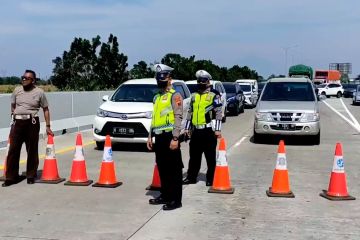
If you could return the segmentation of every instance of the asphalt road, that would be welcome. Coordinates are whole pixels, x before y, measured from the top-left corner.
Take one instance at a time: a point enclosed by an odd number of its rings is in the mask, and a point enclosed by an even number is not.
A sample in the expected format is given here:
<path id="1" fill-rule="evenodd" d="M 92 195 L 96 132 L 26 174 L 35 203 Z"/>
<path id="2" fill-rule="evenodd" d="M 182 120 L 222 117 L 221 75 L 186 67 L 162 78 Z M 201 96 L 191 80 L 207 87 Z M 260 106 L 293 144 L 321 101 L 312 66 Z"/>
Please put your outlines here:
<path id="1" fill-rule="evenodd" d="M 154 153 L 149 153 L 140 145 L 116 145 L 113 149 L 113 157 L 116 163 L 117 177 L 124 184 L 114 189 L 65 186 L 61 183 L 56 185 L 39 184 L 27 185 L 25 181 L 7 188 L 0 188 L 0 239 L 167 239 L 360 239 L 360 163 L 359 132 L 325 104 L 321 102 L 321 144 L 317 146 L 309 145 L 305 139 L 286 138 L 285 141 L 291 189 L 296 197 L 292 199 L 267 197 L 265 192 L 271 184 L 276 158 L 278 138 L 272 138 L 263 144 L 255 144 L 251 142 L 254 110 L 248 109 L 237 117 L 229 117 L 222 130 L 228 145 L 227 157 L 231 173 L 231 181 L 235 191 L 233 195 L 209 194 L 203 178 L 207 166 L 204 159 L 198 184 L 183 187 L 183 207 L 169 212 L 162 211 L 160 206 L 148 205 L 148 199 L 159 193 L 144 190 L 151 182 L 154 163 Z M 319 193 L 328 186 L 333 163 L 336 142 L 342 142 L 349 194 L 359 199 L 352 201 L 333 202 L 320 197 Z M 75 141 L 75 134 L 68 134 L 55 138 L 59 171 L 62 177 L 69 177 Z M 83 133 L 88 175 L 90 179 L 97 180 L 103 153 L 95 149 L 90 130 Z M 325 101 L 346 118 L 351 119 L 339 99 L 331 98 Z M 360 106 L 351 106 L 351 99 L 342 99 L 356 120 L 360 121 Z M 185 173 L 189 156 L 187 144 L 183 144 L 182 149 Z M 41 155 L 45 150 L 45 140 L 40 140 Z M 0 150 L 0 157 L 4 160 L 5 150 Z M 21 159 L 25 159 L 27 155 L 23 154 Z M 38 169 L 42 169 L 42 160 Z M 24 170 L 25 164 L 20 166 Z"/>

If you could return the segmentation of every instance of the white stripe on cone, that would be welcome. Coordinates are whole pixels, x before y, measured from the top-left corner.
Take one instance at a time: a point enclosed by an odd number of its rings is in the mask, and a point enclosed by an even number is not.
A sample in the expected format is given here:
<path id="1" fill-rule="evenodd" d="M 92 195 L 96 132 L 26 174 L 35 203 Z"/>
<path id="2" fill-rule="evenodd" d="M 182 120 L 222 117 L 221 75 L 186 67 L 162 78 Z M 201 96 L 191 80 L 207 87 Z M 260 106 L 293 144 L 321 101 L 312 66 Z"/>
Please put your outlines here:
<path id="1" fill-rule="evenodd" d="M 277 158 L 276 165 L 276 169 L 281 170 L 287 170 L 287 166 L 286 155 L 285 153 L 278 153 Z"/>
<path id="2" fill-rule="evenodd" d="M 74 161 L 83 161 L 85 160 L 84 156 L 83 147 L 79 145 L 80 146 L 76 146 L 75 151 L 74 157 Z"/>
<path id="3" fill-rule="evenodd" d="M 345 173 L 344 167 L 344 163 L 343 156 L 335 156 L 334 159 L 333 168 L 332 172 L 339 173 Z"/>
<path id="4" fill-rule="evenodd" d="M 103 160 L 103 162 L 112 162 L 112 148 L 110 147 L 104 147 Z"/>
<path id="5" fill-rule="evenodd" d="M 227 161 L 226 155 L 226 151 L 220 150 L 218 152 L 218 157 L 216 163 L 217 166 L 228 166 Z"/>

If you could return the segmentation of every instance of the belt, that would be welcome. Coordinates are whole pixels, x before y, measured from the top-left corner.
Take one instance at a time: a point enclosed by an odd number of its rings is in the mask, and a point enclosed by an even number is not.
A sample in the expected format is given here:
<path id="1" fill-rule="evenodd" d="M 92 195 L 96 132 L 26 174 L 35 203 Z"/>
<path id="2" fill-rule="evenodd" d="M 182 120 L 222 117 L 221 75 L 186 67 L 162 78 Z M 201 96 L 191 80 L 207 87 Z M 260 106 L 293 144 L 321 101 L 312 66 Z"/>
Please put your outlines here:
<path id="1" fill-rule="evenodd" d="M 207 124 L 198 125 L 194 125 L 195 129 L 200 129 L 211 128 L 212 127 L 211 123 L 207 123 Z"/>
<path id="2" fill-rule="evenodd" d="M 32 119 L 34 117 L 38 117 L 38 116 L 36 113 L 35 115 L 29 114 L 16 114 L 15 116 L 14 114 L 14 119 L 19 120 L 25 120 Z"/>
<path id="3" fill-rule="evenodd" d="M 158 135 L 164 133 L 168 132 L 172 132 L 172 130 L 153 130 L 154 134 Z"/>

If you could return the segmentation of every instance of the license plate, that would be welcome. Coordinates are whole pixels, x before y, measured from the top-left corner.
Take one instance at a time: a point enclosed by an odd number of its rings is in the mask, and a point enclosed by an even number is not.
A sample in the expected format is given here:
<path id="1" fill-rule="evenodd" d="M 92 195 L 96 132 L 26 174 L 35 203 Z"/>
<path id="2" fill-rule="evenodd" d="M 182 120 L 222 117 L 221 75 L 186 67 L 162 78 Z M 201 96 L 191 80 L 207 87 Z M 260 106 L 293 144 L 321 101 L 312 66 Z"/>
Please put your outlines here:
<path id="1" fill-rule="evenodd" d="M 295 125 L 291 124 L 279 124 L 279 128 L 285 130 L 294 130 L 295 129 Z"/>
<path id="2" fill-rule="evenodd" d="M 124 135 L 134 135 L 134 129 L 132 128 L 115 127 L 114 127 L 113 130 L 113 134 Z"/>

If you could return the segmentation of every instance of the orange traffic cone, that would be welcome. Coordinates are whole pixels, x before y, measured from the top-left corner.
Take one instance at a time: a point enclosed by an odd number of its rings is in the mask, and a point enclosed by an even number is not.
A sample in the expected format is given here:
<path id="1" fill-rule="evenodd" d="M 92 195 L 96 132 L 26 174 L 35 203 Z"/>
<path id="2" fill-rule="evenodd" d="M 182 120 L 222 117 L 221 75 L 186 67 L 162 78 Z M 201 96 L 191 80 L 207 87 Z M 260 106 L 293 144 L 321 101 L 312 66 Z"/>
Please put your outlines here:
<path id="1" fill-rule="evenodd" d="M 54 140 L 52 135 L 48 135 L 48 140 L 47 144 L 45 157 L 42 174 L 41 179 L 36 181 L 38 183 L 45 183 L 56 184 L 66 180 L 64 179 L 66 178 L 60 178 L 58 172 L 56 156 L 55 155 Z"/>
<path id="2" fill-rule="evenodd" d="M 10 146 L 10 138 L 9 136 L 7 146 L 7 150 L 4 161 L 3 168 L 4 168 L 3 171 L 3 176 L 0 177 L 0 181 L 5 181 L 6 172 L 7 158 Z"/>
<path id="3" fill-rule="evenodd" d="M 330 200 L 355 200 L 355 197 L 350 196 L 348 193 L 347 188 L 346 177 L 345 173 L 343 156 L 341 143 L 337 143 L 336 146 L 334 159 L 332 172 L 331 174 L 330 181 L 328 189 L 328 191 L 324 190 L 322 191 L 324 192 L 319 195 Z"/>
<path id="4" fill-rule="evenodd" d="M 83 150 L 82 141 L 82 137 L 81 133 L 78 133 L 77 136 L 76 141 L 76 145 L 74 158 L 72 164 L 72 168 L 69 181 L 68 181 L 63 185 L 82 186 L 86 186 L 90 185 L 93 181 L 88 179 L 87 175 L 86 166 Z"/>
<path id="5" fill-rule="evenodd" d="M 158 168 L 156 162 L 154 168 L 153 173 L 153 177 L 151 185 L 149 185 L 146 189 L 146 190 L 150 190 L 157 191 L 161 189 L 161 183 L 158 170 Z"/>
<path id="6" fill-rule="evenodd" d="M 114 162 L 112 158 L 112 152 L 110 136 L 108 134 L 106 137 L 104 148 L 103 160 L 101 166 L 100 174 L 98 182 L 92 185 L 94 187 L 101 187 L 114 188 L 119 186 L 123 183 L 116 180 L 115 167 Z"/>
<path id="7" fill-rule="evenodd" d="M 209 189 L 208 192 L 211 193 L 216 193 L 233 194 L 235 189 L 231 187 L 230 180 L 230 176 L 229 169 L 226 157 L 226 143 L 224 138 L 222 138 L 221 137 L 218 151 L 218 155 L 214 177 L 213 184 Z"/>
<path id="8" fill-rule="evenodd" d="M 289 179 L 287 167 L 286 154 L 285 149 L 285 145 L 283 140 L 282 139 L 279 143 L 278 150 L 276 166 L 274 172 L 273 178 L 272 185 L 266 192 L 267 196 L 272 197 L 280 197 L 293 198 L 295 197 L 293 193 L 290 189 L 289 183 Z"/>

